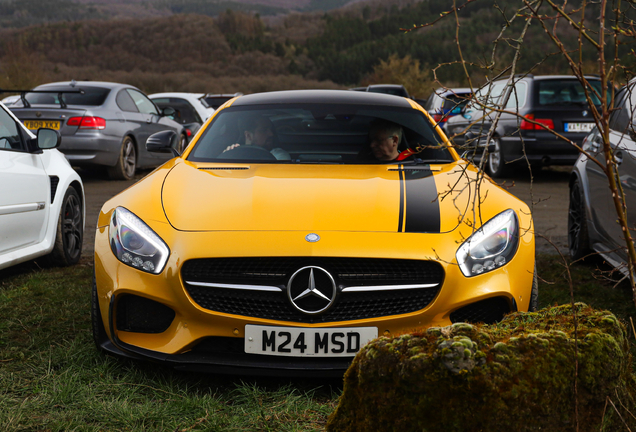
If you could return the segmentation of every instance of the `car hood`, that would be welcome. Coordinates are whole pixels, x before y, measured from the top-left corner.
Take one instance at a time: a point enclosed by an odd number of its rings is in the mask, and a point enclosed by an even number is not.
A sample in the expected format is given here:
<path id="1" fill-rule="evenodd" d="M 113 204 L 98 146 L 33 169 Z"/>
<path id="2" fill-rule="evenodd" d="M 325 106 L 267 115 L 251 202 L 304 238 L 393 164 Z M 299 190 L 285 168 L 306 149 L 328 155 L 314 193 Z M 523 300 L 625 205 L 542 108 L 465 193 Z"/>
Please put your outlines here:
<path id="1" fill-rule="evenodd" d="M 169 223 L 176 229 L 186 231 L 285 231 L 294 230 L 309 231 L 418 232 L 437 233 L 451 231 L 466 217 L 470 194 L 470 170 L 458 169 L 458 163 L 433 166 L 406 167 L 394 165 L 373 166 L 256 164 L 252 165 L 201 164 L 177 163 L 166 177 L 162 189 L 162 204 Z"/>

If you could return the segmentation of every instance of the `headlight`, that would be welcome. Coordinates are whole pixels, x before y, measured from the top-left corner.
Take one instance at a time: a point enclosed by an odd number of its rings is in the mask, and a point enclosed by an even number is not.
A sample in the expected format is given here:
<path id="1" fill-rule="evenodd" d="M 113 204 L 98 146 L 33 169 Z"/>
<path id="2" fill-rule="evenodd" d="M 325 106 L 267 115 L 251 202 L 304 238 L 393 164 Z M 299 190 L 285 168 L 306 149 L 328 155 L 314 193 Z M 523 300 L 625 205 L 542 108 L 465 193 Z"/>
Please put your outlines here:
<path id="1" fill-rule="evenodd" d="M 518 242 L 518 222 L 515 212 L 510 209 L 497 215 L 487 222 L 461 245 L 457 251 L 456 258 L 462 272 L 466 277 L 470 277 L 491 271 L 502 266 L 512 259 L 517 250 Z"/>
<path id="2" fill-rule="evenodd" d="M 158 275 L 164 268 L 170 252 L 168 247 L 162 239 L 138 217 L 123 207 L 117 207 L 112 214 L 109 233 L 111 250 L 121 262 L 134 268 Z"/>

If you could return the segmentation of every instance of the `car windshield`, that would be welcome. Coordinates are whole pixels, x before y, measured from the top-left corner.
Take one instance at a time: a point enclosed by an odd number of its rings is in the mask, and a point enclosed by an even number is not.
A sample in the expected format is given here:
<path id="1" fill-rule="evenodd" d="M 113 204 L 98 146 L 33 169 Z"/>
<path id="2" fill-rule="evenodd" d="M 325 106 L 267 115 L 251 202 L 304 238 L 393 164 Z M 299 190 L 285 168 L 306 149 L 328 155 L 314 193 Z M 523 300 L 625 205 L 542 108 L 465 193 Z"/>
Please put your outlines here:
<path id="1" fill-rule="evenodd" d="M 419 111 L 408 108 L 360 105 L 306 104 L 281 104 L 276 105 L 241 107 L 229 107 L 220 112 L 198 141 L 187 159 L 192 161 L 211 162 L 321 163 L 348 164 L 381 163 L 370 155 L 370 130 L 380 124 L 390 124 L 402 131 L 397 150 L 402 152 L 409 149 L 411 163 L 452 163 L 453 158 L 443 141 L 423 114 Z"/>
<path id="2" fill-rule="evenodd" d="M 571 79 L 566 80 L 544 80 L 538 81 L 539 101 L 539 105 L 545 106 L 564 105 L 587 105 L 586 95 L 583 87 L 579 81 Z M 599 95 L 601 94 L 601 81 L 597 80 L 587 80 L 595 91 L 588 90 L 594 105 L 600 105 Z M 611 92 L 609 88 L 607 97 L 608 103 L 611 99 Z"/>
<path id="3" fill-rule="evenodd" d="M 59 95 L 61 91 L 62 98 L 65 104 L 69 105 L 88 106 L 98 106 L 103 105 L 106 98 L 111 89 L 96 87 L 79 87 L 73 88 L 69 86 L 63 87 L 43 88 L 35 90 L 48 92 L 44 93 L 26 93 L 25 98 L 32 105 L 60 105 Z"/>

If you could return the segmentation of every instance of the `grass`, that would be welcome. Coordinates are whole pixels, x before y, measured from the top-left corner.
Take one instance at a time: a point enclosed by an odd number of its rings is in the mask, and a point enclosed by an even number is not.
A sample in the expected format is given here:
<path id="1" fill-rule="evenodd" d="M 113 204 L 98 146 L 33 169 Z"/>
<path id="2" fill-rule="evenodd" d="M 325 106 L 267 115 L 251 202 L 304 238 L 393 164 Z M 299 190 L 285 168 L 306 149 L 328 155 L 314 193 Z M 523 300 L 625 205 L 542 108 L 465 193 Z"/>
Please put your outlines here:
<path id="1" fill-rule="evenodd" d="M 130 431 L 306 431 L 323 430 L 327 419 L 337 404 L 341 389 L 341 381 L 261 379 L 190 374 L 147 363 L 120 360 L 100 354 L 93 345 L 90 327 L 89 306 L 92 268 L 86 264 L 64 269 L 51 268 L 41 269 L 31 263 L 0 272 L 0 431 L 95 431 L 111 430 Z M 636 315 L 631 292 L 624 283 L 617 286 L 601 278 L 594 265 L 575 265 L 571 268 L 575 299 L 612 312 L 625 321 Z M 540 277 L 540 306 L 570 302 L 570 288 L 564 276 L 565 267 L 553 256 L 538 256 L 537 265 Z"/>

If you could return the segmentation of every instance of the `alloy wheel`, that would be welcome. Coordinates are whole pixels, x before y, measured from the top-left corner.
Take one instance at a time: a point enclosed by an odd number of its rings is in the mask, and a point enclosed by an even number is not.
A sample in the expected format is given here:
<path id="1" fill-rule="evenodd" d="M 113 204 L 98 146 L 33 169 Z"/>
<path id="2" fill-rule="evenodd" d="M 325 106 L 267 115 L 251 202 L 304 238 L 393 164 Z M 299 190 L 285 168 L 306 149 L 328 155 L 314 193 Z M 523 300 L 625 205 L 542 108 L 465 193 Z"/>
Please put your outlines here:
<path id="1" fill-rule="evenodd" d="M 78 198 L 74 195 L 69 195 L 64 203 L 62 227 L 62 234 L 64 242 L 65 250 L 69 257 L 74 258 L 81 252 L 82 238 L 82 217 L 81 206 Z"/>

